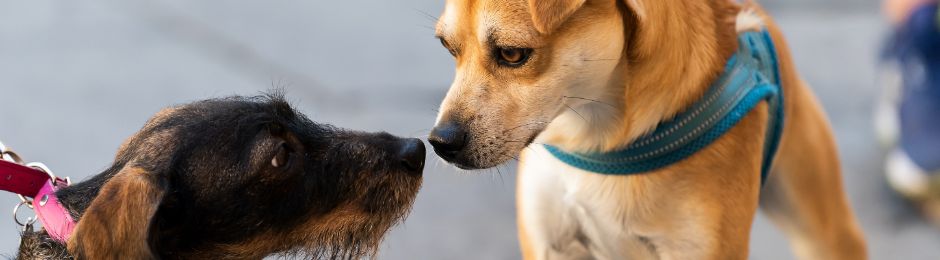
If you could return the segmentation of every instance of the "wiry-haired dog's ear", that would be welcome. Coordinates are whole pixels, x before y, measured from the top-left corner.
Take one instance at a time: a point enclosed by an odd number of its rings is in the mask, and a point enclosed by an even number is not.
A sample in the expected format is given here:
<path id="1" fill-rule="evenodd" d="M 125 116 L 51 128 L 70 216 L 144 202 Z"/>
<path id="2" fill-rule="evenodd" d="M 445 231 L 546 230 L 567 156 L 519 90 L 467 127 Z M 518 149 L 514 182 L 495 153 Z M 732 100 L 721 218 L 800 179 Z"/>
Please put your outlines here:
<path id="1" fill-rule="evenodd" d="M 541 34 L 548 34 L 552 32 L 563 23 L 587 1 L 585 0 L 528 0 L 529 9 L 534 26 Z"/>
<path id="2" fill-rule="evenodd" d="M 150 232 L 154 216 L 166 192 L 167 181 L 147 171 L 137 167 L 127 166 L 111 178 L 101 189 L 82 216 L 71 238 L 68 242 L 68 250 L 78 259 L 154 259 L 158 257 L 153 254 Z"/>

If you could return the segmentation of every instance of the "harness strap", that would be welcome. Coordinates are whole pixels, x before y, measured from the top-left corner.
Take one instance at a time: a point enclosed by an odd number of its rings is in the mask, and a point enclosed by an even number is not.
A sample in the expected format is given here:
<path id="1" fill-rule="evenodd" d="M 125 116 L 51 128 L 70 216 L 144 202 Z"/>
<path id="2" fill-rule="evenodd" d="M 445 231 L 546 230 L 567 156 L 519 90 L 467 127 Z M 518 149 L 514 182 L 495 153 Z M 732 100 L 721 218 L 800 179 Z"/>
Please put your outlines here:
<path id="1" fill-rule="evenodd" d="M 34 198 L 34 209 L 46 232 L 54 239 L 61 242 L 67 242 L 76 224 L 71 215 L 59 201 L 55 193 L 59 187 L 53 185 L 51 181 L 46 181 L 42 188 Z"/>
<path id="2" fill-rule="evenodd" d="M 558 159 L 577 168 L 596 173 L 614 175 L 628 175 L 649 172 L 672 164 L 684 159 L 707 146 L 734 126 L 749 112 L 761 102 L 766 101 L 769 106 L 769 124 L 765 140 L 763 162 L 761 169 L 761 182 L 765 181 L 779 142 L 783 118 L 782 99 L 776 53 L 769 33 L 765 30 L 760 32 L 746 32 L 738 35 L 739 49 L 726 63 L 725 70 L 700 99 L 689 108 L 672 119 L 661 123 L 653 132 L 641 137 L 623 149 L 605 153 L 570 153 L 550 145 L 545 145 L 546 149 Z"/>
<path id="3" fill-rule="evenodd" d="M 39 192 L 45 182 L 46 182 L 50 179 L 49 175 L 39 170 L 18 164 L 10 162 L 4 160 L 0 160 L 0 190 L 6 191 L 31 197 Z"/>
<path id="4" fill-rule="evenodd" d="M 23 201 L 30 203 L 47 233 L 54 239 L 61 242 L 67 242 L 75 226 L 75 222 L 69 213 L 59 201 L 54 193 L 64 185 L 55 186 L 54 183 L 59 184 L 66 184 L 68 180 L 58 179 L 52 181 L 51 176 L 47 173 L 32 167 L 22 165 L 4 160 L 0 160 L 0 190 L 7 191 L 28 197 L 33 197 L 32 201 Z"/>

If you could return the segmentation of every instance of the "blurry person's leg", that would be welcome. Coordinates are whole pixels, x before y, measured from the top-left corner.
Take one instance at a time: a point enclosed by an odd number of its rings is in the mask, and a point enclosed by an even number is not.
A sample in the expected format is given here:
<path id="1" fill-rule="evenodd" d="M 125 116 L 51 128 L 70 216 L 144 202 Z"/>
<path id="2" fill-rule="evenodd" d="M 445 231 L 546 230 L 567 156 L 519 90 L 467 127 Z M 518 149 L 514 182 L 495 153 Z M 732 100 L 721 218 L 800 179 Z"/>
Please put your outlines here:
<path id="1" fill-rule="evenodd" d="M 894 0 L 886 2 L 885 8 L 890 20 L 895 27 L 886 52 L 886 61 L 894 65 L 899 74 L 898 89 L 888 92 L 887 99 L 894 99 L 894 102 L 884 102 L 883 108 L 890 108 L 879 112 L 879 130 L 888 129 L 887 124 L 896 124 L 896 145 L 888 156 L 886 166 L 888 180 L 895 190 L 923 207 L 932 219 L 940 221 L 940 18 L 938 14 L 937 1 L 911 0 Z M 879 131 L 883 136 L 882 140 L 889 140 L 893 138 L 884 138 L 886 131 Z M 895 116 L 890 120 L 885 120 L 885 116 Z"/>
<path id="2" fill-rule="evenodd" d="M 898 105 L 903 91 L 904 74 L 913 72 L 920 66 L 915 59 L 909 59 L 913 56 L 911 51 L 914 40 L 911 32 L 916 32 L 911 24 L 916 24 L 915 19 L 922 23 L 922 19 L 912 18 L 912 14 L 918 11 L 922 13 L 930 8 L 930 4 L 935 4 L 937 0 L 883 0 L 883 10 L 891 25 L 892 30 L 884 51 L 881 65 L 882 71 L 880 79 L 883 90 L 879 98 L 875 115 L 876 131 L 881 142 L 888 147 L 896 145 L 900 129 Z"/>
<path id="3" fill-rule="evenodd" d="M 896 26 L 906 22 L 913 10 L 924 5 L 932 2 L 936 3 L 936 0 L 885 0 L 883 3 L 883 9 L 889 21 Z"/>

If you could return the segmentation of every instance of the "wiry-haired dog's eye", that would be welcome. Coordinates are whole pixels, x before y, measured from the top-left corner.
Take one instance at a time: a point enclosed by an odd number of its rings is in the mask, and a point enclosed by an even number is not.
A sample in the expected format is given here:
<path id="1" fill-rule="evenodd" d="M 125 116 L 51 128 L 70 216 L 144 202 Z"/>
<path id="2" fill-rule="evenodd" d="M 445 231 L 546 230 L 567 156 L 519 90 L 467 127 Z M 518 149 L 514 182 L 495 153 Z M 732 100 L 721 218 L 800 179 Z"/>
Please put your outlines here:
<path id="1" fill-rule="evenodd" d="M 281 168 L 289 165 L 293 152 L 291 148 L 285 143 L 281 143 L 278 148 L 271 161 L 271 165 L 276 168 Z"/>

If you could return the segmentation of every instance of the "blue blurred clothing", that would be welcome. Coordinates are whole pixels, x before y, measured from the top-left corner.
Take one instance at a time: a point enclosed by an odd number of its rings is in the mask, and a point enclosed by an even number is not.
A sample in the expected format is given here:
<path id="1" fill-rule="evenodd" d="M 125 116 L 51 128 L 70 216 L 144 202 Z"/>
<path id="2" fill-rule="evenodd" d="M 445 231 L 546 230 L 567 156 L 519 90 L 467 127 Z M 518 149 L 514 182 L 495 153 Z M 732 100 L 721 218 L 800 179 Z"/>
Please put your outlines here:
<path id="1" fill-rule="evenodd" d="M 940 22 L 938 22 L 938 7 L 936 2 L 917 8 L 911 15 L 907 23 L 896 29 L 896 33 L 889 46 L 888 55 L 898 61 L 901 66 L 903 85 L 902 97 L 900 107 L 900 146 L 910 157 L 915 164 L 928 171 L 936 172 L 940 171 Z"/>

